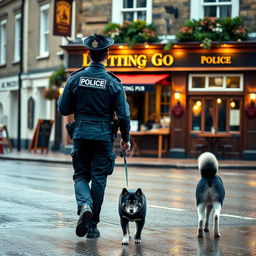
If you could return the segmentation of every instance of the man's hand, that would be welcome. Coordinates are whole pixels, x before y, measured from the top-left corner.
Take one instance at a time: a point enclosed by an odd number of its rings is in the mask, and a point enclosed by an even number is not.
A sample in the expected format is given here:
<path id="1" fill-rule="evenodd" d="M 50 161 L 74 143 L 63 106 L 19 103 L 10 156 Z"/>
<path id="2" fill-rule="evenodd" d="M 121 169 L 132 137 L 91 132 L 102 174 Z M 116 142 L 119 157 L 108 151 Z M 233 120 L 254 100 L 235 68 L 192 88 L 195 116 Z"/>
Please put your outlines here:
<path id="1" fill-rule="evenodd" d="M 130 151 L 131 145 L 131 143 L 130 142 L 126 142 L 121 139 L 120 142 L 120 147 L 121 149 L 127 151 L 125 152 Z"/>

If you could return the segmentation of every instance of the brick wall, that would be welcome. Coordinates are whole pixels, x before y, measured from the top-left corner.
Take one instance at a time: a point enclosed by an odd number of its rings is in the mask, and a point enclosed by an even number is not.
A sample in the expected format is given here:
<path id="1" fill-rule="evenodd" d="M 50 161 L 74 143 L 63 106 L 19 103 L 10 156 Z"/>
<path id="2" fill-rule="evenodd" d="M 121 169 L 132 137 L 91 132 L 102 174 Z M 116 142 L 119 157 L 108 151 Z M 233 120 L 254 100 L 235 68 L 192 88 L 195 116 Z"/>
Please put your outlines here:
<path id="1" fill-rule="evenodd" d="M 96 33 L 101 33 L 106 25 L 111 21 L 112 4 L 112 0 L 99 0 L 95 1 L 93 0 L 89 0 L 85 1 L 81 0 L 77 2 L 78 8 L 77 21 L 77 31 L 81 31 L 84 36 L 91 35 L 89 34 Z"/>
<path id="2" fill-rule="evenodd" d="M 152 21 L 156 24 L 157 28 L 158 35 L 172 34 L 176 34 L 180 28 L 184 25 L 185 21 L 190 18 L 190 0 L 152 0 Z M 88 35 L 92 33 L 101 33 L 104 28 L 108 22 L 111 22 L 112 6 L 112 0 L 100 0 L 96 1 L 92 0 L 82 1 L 84 0 L 78 0 L 77 3 L 77 31 L 82 33 L 84 36 Z M 256 32 L 256 0 L 240 0 L 240 16 L 242 16 L 245 22 L 246 27 L 252 32 Z M 179 14 L 176 20 L 173 15 L 168 14 L 165 9 L 165 6 L 172 6 L 178 8 Z M 168 30 L 167 21 L 169 25 L 169 32 Z"/>
<path id="3" fill-rule="evenodd" d="M 169 19 L 170 29 L 170 30 L 167 34 L 176 34 L 180 28 L 184 25 L 185 21 L 185 20 L 189 19 L 190 4 L 190 0 L 168 0 L 170 1 L 162 0 L 153 0 L 153 11 L 152 9 L 153 20 L 157 27 L 158 34 L 160 35 L 164 35 L 167 31 L 166 20 L 165 18 Z M 178 8 L 179 14 L 177 19 L 174 18 L 174 15 L 167 14 L 165 8 L 165 6 L 170 6 L 170 5 L 176 8 Z"/>
<path id="4" fill-rule="evenodd" d="M 241 0 L 240 3 L 240 16 L 242 16 L 245 24 L 246 28 L 250 30 L 250 32 L 252 32 L 256 33 L 256 0 Z"/>

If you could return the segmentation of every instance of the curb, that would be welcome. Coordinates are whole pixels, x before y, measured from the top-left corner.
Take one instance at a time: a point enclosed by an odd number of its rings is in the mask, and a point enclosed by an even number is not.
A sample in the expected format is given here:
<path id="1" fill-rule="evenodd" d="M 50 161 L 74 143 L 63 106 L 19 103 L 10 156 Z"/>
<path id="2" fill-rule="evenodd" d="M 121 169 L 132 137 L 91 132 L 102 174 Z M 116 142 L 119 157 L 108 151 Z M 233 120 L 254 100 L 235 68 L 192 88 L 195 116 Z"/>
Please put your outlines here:
<path id="1" fill-rule="evenodd" d="M 175 164 L 169 163 L 144 163 L 146 162 L 134 163 L 135 162 L 127 164 L 129 167 L 148 168 L 152 169 L 153 168 L 159 168 L 163 169 L 167 168 L 184 169 L 196 169 L 199 167 L 195 164 L 191 164 L 173 163 Z M 70 160 L 64 159 L 59 159 L 57 160 L 53 158 L 38 158 L 10 156 L 6 156 L 2 155 L 1 154 L 0 159 L 5 160 L 21 161 L 34 162 L 50 163 L 57 164 L 72 164 L 71 158 Z M 252 170 L 256 170 L 256 161 L 255 164 L 238 164 L 234 165 L 226 164 L 218 164 L 221 169 L 235 170 L 240 169 Z M 119 167 L 123 167 L 123 163 L 117 162 L 116 161 L 115 166 Z"/>

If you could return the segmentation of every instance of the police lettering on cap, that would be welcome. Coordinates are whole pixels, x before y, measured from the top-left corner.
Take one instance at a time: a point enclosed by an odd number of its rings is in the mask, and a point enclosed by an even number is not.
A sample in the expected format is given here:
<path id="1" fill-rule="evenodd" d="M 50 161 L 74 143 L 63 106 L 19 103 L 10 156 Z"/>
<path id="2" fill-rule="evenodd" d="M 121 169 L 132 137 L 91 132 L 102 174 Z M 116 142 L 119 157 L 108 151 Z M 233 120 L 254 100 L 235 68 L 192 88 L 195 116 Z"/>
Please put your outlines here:
<path id="1" fill-rule="evenodd" d="M 102 35 L 95 34 L 92 36 L 90 36 L 84 39 L 83 44 L 90 50 L 102 50 L 107 48 L 114 44 L 114 40 L 112 38 Z"/>

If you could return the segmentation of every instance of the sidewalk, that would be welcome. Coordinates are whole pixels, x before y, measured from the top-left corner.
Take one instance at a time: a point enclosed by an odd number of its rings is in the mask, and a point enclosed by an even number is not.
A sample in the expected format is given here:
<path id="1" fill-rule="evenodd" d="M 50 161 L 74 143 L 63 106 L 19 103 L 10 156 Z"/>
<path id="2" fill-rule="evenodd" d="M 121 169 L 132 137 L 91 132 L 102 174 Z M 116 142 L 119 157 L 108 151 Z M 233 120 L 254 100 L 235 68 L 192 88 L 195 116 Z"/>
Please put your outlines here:
<path id="1" fill-rule="evenodd" d="M 135 167 L 158 168 L 175 168 L 184 169 L 197 168 L 197 159 L 178 159 L 164 158 L 160 159 L 156 158 L 134 157 L 127 157 L 128 166 Z M 5 152 L 4 154 L 0 154 L 0 159 L 7 160 L 13 160 L 32 161 L 52 163 L 67 164 L 71 164 L 71 156 L 58 152 L 49 152 L 48 154 L 44 153 L 31 153 L 25 150 L 20 152 L 15 151 L 11 152 Z M 256 161 L 234 160 L 220 160 L 219 163 L 220 168 L 225 169 L 245 169 L 256 170 Z M 120 157 L 118 155 L 115 164 L 117 166 L 123 166 L 123 159 Z"/>

